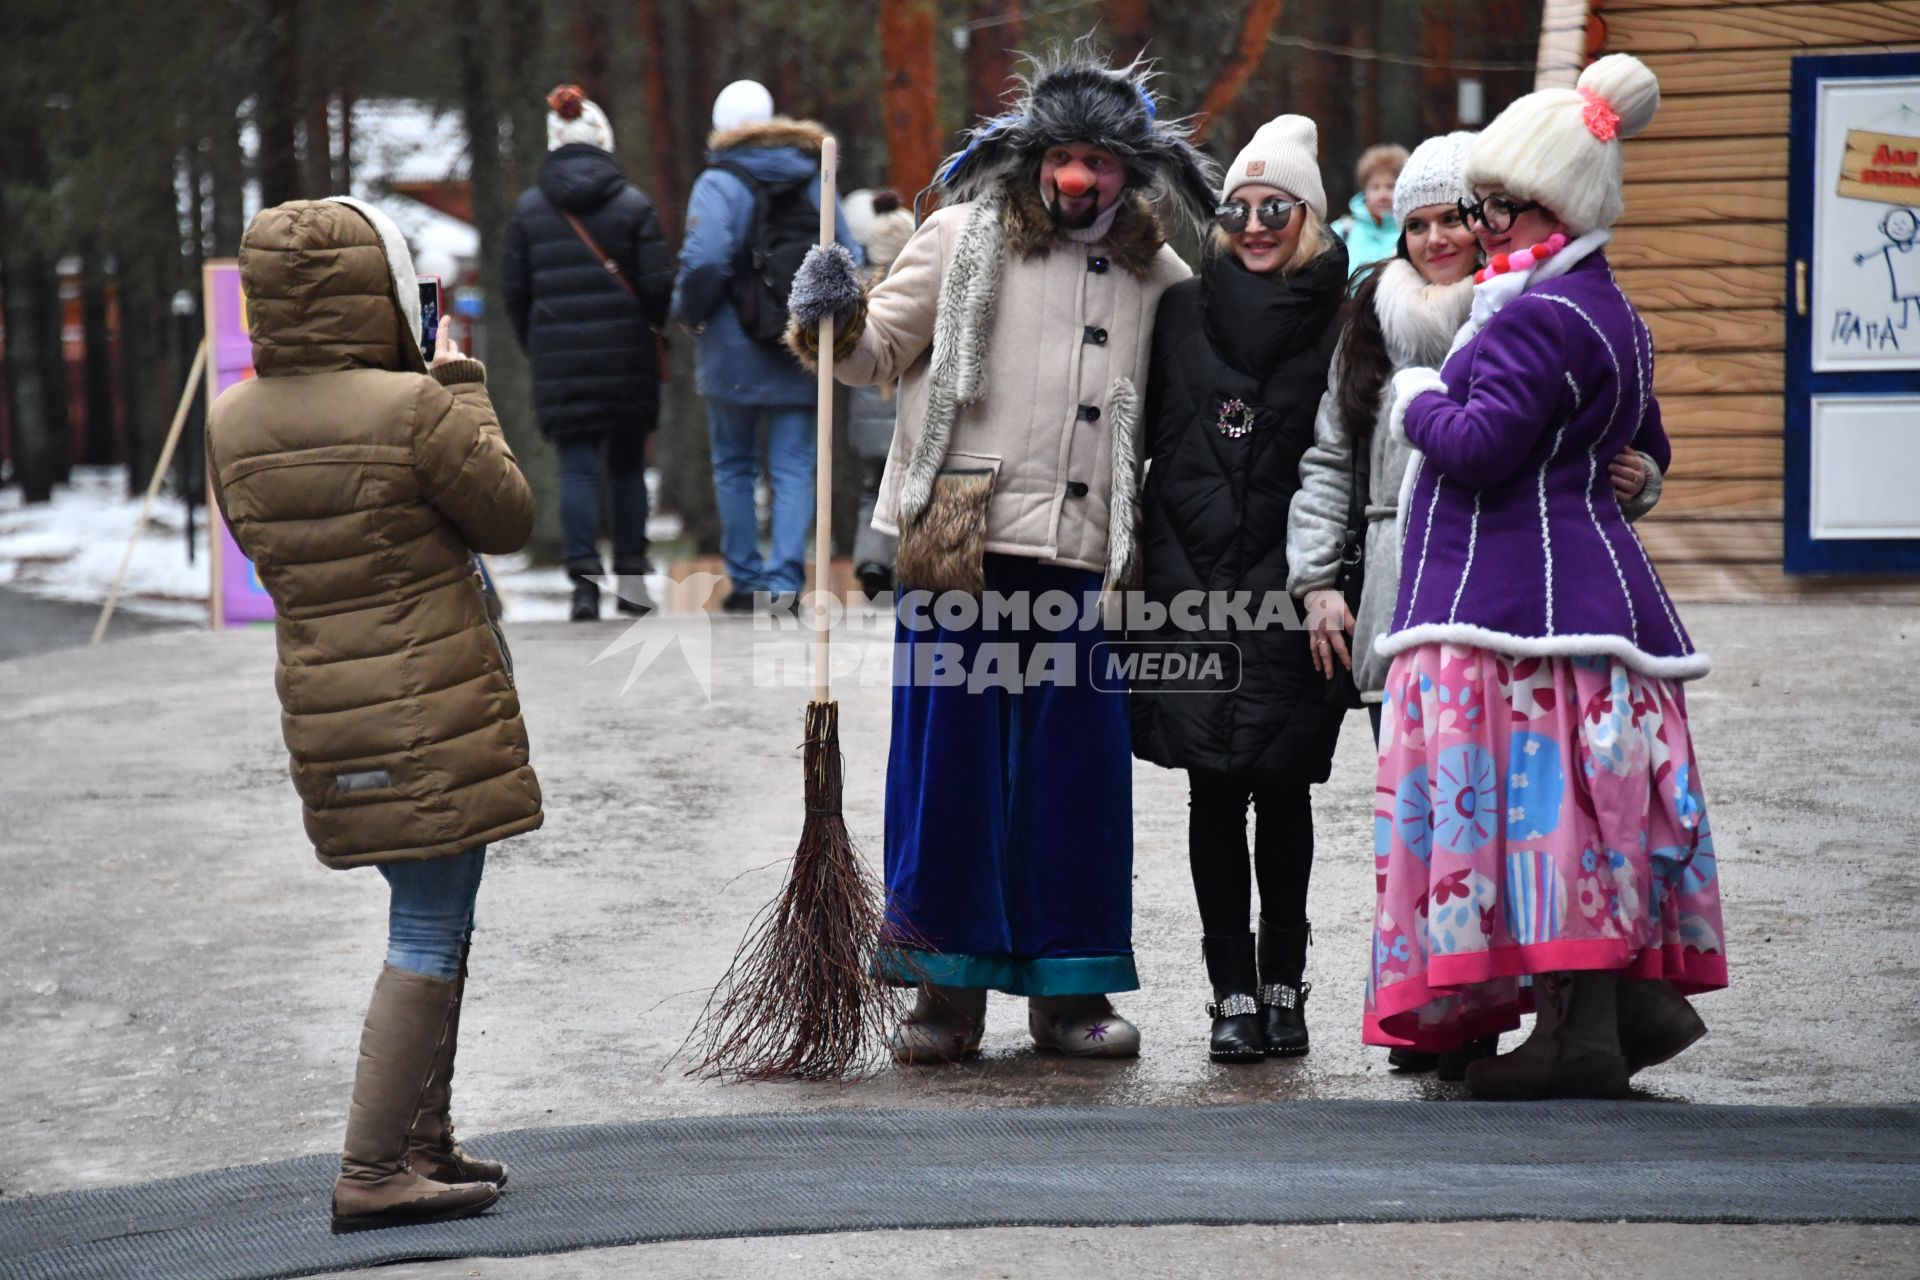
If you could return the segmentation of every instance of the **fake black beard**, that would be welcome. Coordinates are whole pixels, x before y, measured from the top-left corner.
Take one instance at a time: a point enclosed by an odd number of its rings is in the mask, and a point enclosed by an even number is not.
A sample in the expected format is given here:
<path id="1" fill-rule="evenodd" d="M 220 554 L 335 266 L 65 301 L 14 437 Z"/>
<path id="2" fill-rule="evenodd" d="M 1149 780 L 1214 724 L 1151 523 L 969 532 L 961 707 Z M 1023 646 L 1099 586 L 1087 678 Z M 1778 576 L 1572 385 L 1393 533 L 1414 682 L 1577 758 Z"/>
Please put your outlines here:
<path id="1" fill-rule="evenodd" d="M 1084 230 L 1092 226 L 1098 219 L 1103 211 L 1099 206 L 1097 198 L 1089 201 L 1087 209 L 1084 213 L 1068 215 L 1061 210 L 1059 193 L 1056 189 L 1046 202 L 1046 208 L 1056 228 L 1063 230 Z"/>

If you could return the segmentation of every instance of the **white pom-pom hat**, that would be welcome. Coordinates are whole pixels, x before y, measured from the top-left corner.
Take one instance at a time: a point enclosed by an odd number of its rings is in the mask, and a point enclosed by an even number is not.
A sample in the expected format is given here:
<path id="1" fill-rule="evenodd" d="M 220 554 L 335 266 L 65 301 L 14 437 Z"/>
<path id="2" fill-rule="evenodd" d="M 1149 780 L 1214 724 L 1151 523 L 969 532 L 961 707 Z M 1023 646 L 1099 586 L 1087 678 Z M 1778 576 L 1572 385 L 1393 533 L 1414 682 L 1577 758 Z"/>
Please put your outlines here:
<path id="1" fill-rule="evenodd" d="M 1465 177 L 1467 187 L 1498 186 L 1512 196 L 1545 205 L 1575 237 L 1613 225 L 1622 211 L 1622 141 L 1642 131 L 1652 120 L 1661 100 L 1657 78 L 1642 62 L 1628 54 L 1613 54 L 1594 62 L 1580 76 L 1576 87 L 1539 90 L 1515 101 L 1480 134 L 1468 156 Z"/>

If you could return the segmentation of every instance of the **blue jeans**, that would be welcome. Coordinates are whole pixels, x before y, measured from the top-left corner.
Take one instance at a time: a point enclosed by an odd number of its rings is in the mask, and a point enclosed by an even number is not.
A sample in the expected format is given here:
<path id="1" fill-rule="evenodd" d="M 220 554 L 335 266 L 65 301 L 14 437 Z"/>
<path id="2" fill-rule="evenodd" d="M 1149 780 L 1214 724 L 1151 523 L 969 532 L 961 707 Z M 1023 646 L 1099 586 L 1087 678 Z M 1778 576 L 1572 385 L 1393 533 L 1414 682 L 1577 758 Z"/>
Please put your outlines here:
<path id="1" fill-rule="evenodd" d="M 569 572 L 596 576 L 604 571 L 598 547 L 601 508 L 600 497 L 603 475 L 607 484 L 615 574 L 639 574 L 645 570 L 649 544 L 647 533 L 649 503 L 645 475 L 646 433 L 631 431 L 595 438 L 567 440 L 557 444 L 560 485 L 560 508 L 563 558 Z"/>
<path id="2" fill-rule="evenodd" d="M 711 451 L 717 507 L 722 528 L 720 544 L 733 591 L 798 592 L 805 586 L 805 556 L 814 513 L 815 411 L 811 406 L 764 406 L 709 400 Z M 762 560 L 753 490 L 759 469 L 758 422 L 763 413 L 767 421 L 767 464 L 773 492 L 770 553 Z"/>
<path id="3" fill-rule="evenodd" d="M 483 845 L 453 857 L 385 864 L 378 867 L 391 889 L 386 963 L 392 967 L 453 981 L 459 976 L 462 949 L 472 934 L 476 900 L 487 851 Z"/>

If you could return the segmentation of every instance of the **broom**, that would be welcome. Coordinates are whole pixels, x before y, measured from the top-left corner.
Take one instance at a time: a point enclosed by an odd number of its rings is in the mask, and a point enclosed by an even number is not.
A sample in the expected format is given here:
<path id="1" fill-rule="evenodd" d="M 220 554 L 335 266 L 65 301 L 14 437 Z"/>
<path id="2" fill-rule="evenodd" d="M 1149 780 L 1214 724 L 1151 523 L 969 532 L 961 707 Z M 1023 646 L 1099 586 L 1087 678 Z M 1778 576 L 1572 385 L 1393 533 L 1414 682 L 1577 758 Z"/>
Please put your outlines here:
<path id="1" fill-rule="evenodd" d="M 830 548 L 834 322 L 831 314 L 819 322 L 816 473 L 814 695 L 805 712 L 805 820 L 782 893 L 757 915 L 688 1038 L 703 1056 L 686 1074 L 743 1081 L 846 1079 L 875 1063 L 899 1010 L 899 990 L 874 974 L 873 959 L 885 923 L 880 894 L 848 832 L 842 813 L 843 781 L 836 702 L 830 700 L 827 598 L 831 572 Z M 837 143 L 829 136 L 822 148 L 820 245 L 833 245 Z"/>

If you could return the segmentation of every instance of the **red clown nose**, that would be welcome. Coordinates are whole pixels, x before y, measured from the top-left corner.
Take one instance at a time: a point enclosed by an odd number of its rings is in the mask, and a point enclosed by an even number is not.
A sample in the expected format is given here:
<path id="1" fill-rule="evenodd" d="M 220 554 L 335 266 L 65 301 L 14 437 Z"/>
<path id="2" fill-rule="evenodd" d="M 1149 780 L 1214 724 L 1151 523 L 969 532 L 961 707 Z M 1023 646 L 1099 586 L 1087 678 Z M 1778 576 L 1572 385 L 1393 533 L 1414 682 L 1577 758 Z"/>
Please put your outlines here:
<path id="1" fill-rule="evenodd" d="M 1054 181 L 1060 194 L 1069 198 L 1077 198 L 1085 195 L 1094 186 L 1094 180 L 1090 172 L 1082 165 L 1076 163 L 1063 167 L 1056 172 Z"/>

